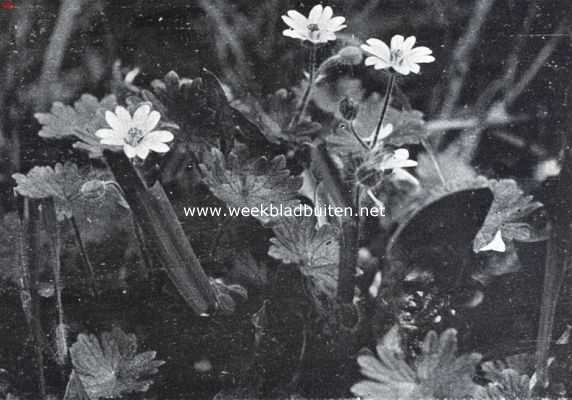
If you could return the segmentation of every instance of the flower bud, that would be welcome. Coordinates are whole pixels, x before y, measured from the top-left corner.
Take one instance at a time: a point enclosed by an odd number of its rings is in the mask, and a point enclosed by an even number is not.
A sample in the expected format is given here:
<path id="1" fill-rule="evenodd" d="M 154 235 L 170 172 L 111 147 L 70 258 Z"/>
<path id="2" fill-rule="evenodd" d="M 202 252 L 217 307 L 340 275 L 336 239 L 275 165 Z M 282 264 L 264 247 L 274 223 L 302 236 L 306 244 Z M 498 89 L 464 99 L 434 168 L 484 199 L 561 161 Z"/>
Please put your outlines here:
<path id="1" fill-rule="evenodd" d="M 347 46 L 339 50 L 338 55 L 340 58 L 340 63 L 347 65 L 360 65 L 363 59 L 363 54 L 362 50 L 358 47 L 354 46 Z"/>
<path id="2" fill-rule="evenodd" d="M 106 184 L 104 181 L 95 179 L 97 180 L 91 180 L 86 182 L 81 186 L 80 191 L 83 197 L 89 199 L 97 199 L 101 198 L 105 195 L 106 189 Z"/>
<path id="3" fill-rule="evenodd" d="M 341 101 L 339 105 L 339 110 L 342 116 L 346 120 L 351 121 L 356 118 L 359 111 L 359 103 L 358 103 L 347 97 L 344 97 Z"/>

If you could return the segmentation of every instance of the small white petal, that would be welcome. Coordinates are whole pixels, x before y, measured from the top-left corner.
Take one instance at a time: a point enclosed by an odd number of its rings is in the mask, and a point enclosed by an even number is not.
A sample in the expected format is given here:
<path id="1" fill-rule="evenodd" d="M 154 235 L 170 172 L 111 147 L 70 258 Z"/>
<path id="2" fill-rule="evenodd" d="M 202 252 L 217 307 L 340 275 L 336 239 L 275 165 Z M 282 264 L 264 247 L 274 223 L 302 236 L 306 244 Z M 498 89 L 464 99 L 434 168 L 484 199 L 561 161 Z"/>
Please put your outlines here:
<path id="1" fill-rule="evenodd" d="M 382 127 L 381 131 L 380 129 L 379 139 L 381 140 L 385 138 L 390 135 L 393 131 L 393 125 L 390 123 Z M 407 159 L 409 156 L 409 154 L 407 154 Z"/>
<path id="2" fill-rule="evenodd" d="M 333 18 L 328 22 L 327 30 L 328 29 L 335 31 L 339 30 L 339 27 L 343 25 L 345 27 L 344 23 L 346 19 L 342 16 L 337 16 Z"/>
<path id="3" fill-rule="evenodd" d="M 147 144 L 147 147 L 151 150 L 158 153 L 165 153 L 169 151 L 170 150 L 169 146 L 164 143 L 154 142 Z"/>
<path id="4" fill-rule="evenodd" d="M 336 40 L 336 37 L 335 33 L 331 32 L 323 32 L 319 41 L 319 42 L 324 43 L 328 41 L 332 41 Z"/>
<path id="5" fill-rule="evenodd" d="M 150 147 L 142 143 L 135 148 L 136 154 L 140 159 L 145 160 L 149 154 L 150 152 Z"/>
<path id="6" fill-rule="evenodd" d="M 373 38 L 369 38 L 366 43 L 369 45 L 361 45 L 362 49 L 383 59 L 384 61 L 389 62 L 391 58 L 391 53 L 389 48 L 383 41 Z"/>
<path id="7" fill-rule="evenodd" d="M 174 138 L 173 134 L 171 132 L 163 130 L 164 131 L 155 131 L 151 132 L 148 134 L 143 138 L 143 142 L 153 142 L 166 143 L 171 142 Z"/>
<path id="8" fill-rule="evenodd" d="M 103 139 L 106 138 L 118 138 L 122 139 L 126 136 L 113 129 L 100 129 L 95 132 L 95 136 L 96 136 Z"/>
<path id="9" fill-rule="evenodd" d="M 418 74 L 420 71 L 420 66 L 418 64 L 414 63 L 410 63 L 408 62 L 407 64 L 411 72 Z"/>
<path id="10" fill-rule="evenodd" d="M 161 117 L 160 113 L 156 111 L 152 111 L 142 125 L 140 126 L 144 133 L 147 133 L 152 131 L 157 125 Z"/>
<path id="11" fill-rule="evenodd" d="M 119 119 L 117 115 L 110 111 L 106 111 L 105 116 L 106 121 L 111 128 L 116 131 L 121 132 L 126 131 L 126 123 L 125 123 Z"/>
<path id="12" fill-rule="evenodd" d="M 372 56 L 368 57 L 367 57 L 365 61 L 365 65 L 368 66 L 374 65 L 380 62 L 382 62 L 379 58 Z"/>
<path id="13" fill-rule="evenodd" d="M 297 11 L 295 10 L 291 10 L 287 12 L 287 14 L 294 22 L 300 26 L 300 27 L 305 29 L 309 23 L 308 18 L 303 15 Z"/>
<path id="14" fill-rule="evenodd" d="M 500 230 L 498 230 L 495 235 L 492 241 L 488 244 L 479 249 L 478 252 L 491 251 L 501 252 L 505 252 L 506 250 L 506 245 L 503 240 L 502 238 L 502 234 Z"/>
<path id="15" fill-rule="evenodd" d="M 407 52 L 411 50 L 413 47 L 416 41 L 416 37 L 414 36 L 410 36 L 404 41 L 403 46 L 403 51 Z"/>
<path id="16" fill-rule="evenodd" d="M 395 150 L 393 154 L 394 157 L 398 160 L 405 160 L 409 159 L 409 152 L 408 150 L 403 148 L 398 148 L 400 149 Z"/>
<path id="17" fill-rule="evenodd" d="M 404 39 L 405 38 L 401 35 L 394 35 L 392 38 L 390 43 L 392 51 L 393 50 L 399 50 L 403 49 Z"/>
<path id="18" fill-rule="evenodd" d="M 312 23 L 317 24 L 319 21 L 322 15 L 323 11 L 323 5 L 319 4 L 313 7 L 310 12 L 308 18 L 310 23 Z"/>
<path id="19" fill-rule="evenodd" d="M 409 75 L 410 71 L 410 70 L 407 66 L 403 65 L 400 65 L 392 64 L 393 69 L 399 73 L 403 75 Z"/>
<path id="20" fill-rule="evenodd" d="M 435 57 L 428 55 L 414 55 L 413 56 L 409 56 L 405 59 L 409 62 L 417 63 L 430 63 L 435 61 Z"/>
<path id="21" fill-rule="evenodd" d="M 108 137 L 110 138 L 105 138 L 100 140 L 100 143 L 104 145 L 119 146 L 123 146 L 125 142 L 124 138 L 114 137 Z"/>
<path id="22" fill-rule="evenodd" d="M 151 107 L 147 104 L 143 104 L 145 105 L 140 106 L 135 112 L 133 116 L 133 121 L 136 125 L 141 123 L 146 119 L 149 114 L 151 110 Z"/>
<path id="23" fill-rule="evenodd" d="M 337 32 L 346 28 L 348 26 L 344 24 L 342 24 L 334 28 L 329 28 L 329 30 L 333 32 Z"/>
<path id="24" fill-rule="evenodd" d="M 291 29 L 287 29 L 283 31 L 283 36 L 284 36 L 296 39 L 304 40 L 308 39 L 308 37 L 300 34 L 299 31 L 298 31 Z"/>
<path id="25" fill-rule="evenodd" d="M 124 153 L 125 153 L 128 158 L 134 158 L 136 155 L 136 148 L 126 143 L 123 146 Z"/>
<path id="26" fill-rule="evenodd" d="M 420 181 L 407 171 L 403 169 L 399 168 L 395 168 L 393 171 L 393 176 L 396 181 L 401 181 L 409 183 L 413 185 L 414 186 L 420 186 Z"/>
<path id="27" fill-rule="evenodd" d="M 418 55 L 428 55 L 432 54 L 432 50 L 427 47 L 423 46 L 419 46 L 421 47 L 417 47 L 411 50 L 408 54 L 413 55 L 413 54 Z"/>
<path id="28" fill-rule="evenodd" d="M 329 21 L 333 16 L 333 11 L 331 7 L 330 6 L 326 6 L 323 10 L 322 14 L 318 22 L 319 25 L 322 26 L 327 27 L 327 25 Z"/>
<path id="29" fill-rule="evenodd" d="M 303 31 L 307 29 L 307 25 L 305 22 L 294 19 L 288 16 L 281 16 L 282 20 L 291 28 L 295 30 L 301 30 Z"/>
<path id="30" fill-rule="evenodd" d="M 127 124 L 131 122 L 131 116 L 128 110 L 125 108 L 121 106 L 117 106 L 115 110 L 115 114 L 116 114 L 119 120 L 125 124 Z"/>

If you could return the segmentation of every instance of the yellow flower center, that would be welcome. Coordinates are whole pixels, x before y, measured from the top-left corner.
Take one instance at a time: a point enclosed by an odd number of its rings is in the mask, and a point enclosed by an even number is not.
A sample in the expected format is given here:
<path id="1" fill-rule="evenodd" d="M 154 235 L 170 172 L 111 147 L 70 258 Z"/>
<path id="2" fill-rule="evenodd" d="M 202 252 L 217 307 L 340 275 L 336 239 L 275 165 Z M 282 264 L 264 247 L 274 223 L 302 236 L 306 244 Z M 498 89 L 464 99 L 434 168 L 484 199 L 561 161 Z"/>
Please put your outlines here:
<path id="1" fill-rule="evenodd" d="M 144 134 L 142 130 L 138 128 L 134 127 L 130 128 L 127 135 L 126 142 L 127 143 L 132 146 L 137 146 L 141 141 L 144 137 Z"/>

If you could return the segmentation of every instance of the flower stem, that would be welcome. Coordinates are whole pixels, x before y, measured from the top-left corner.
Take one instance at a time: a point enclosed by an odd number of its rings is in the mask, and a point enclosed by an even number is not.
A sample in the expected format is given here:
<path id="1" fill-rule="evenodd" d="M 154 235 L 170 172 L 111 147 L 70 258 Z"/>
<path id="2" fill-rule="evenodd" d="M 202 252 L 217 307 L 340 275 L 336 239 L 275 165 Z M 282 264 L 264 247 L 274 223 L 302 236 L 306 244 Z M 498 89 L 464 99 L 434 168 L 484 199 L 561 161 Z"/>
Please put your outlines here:
<path id="1" fill-rule="evenodd" d="M 78 226 L 76 220 L 74 216 L 70 217 L 70 221 L 74 231 L 75 239 L 84 263 L 87 266 L 89 275 L 89 284 L 92 295 L 96 296 L 97 295 L 95 275 L 95 271 L 89 257 L 87 252 Z"/>
<path id="2" fill-rule="evenodd" d="M 308 84 L 302 98 L 302 101 L 297 113 L 290 123 L 288 127 L 289 130 L 294 128 L 297 126 L 304 115 L 310 99 L 310 95 L 314 84 L 316 72 L 316 56 L 317 48 L 313 43 L 310 48 L 309 59 L 309 73 Z"/>
<path id="3" fill-rule="evenodd" d="M 39 399 L 46 399 L 46 379 L 44 371 L 44 355 L 43 338 L 44 338 L 40 316 L 40 304 L 37 294 L 37 284 L 39 276 L 39 267 L 41 264 L 41 245 L 39 221 L 40 217 L 40 213 L 37 201 L 24 198 L 24 202 L 21 211 L 19 228 L 19 258 L 22 276 L 20 282 L 20 295 L 23 309 L 28 321 L 33 338 L 33 344 L 35 356 L 34 360 L 37 372 Z"/>
<path id="4" fill-rule="evenodd" d="M 61 237 L 60 228 L 57 220 L 55 207 L 52 199 L 44 200 L 45 210 L 42 209 L 43 222 L 46 229 L 50 233 L 51 243 L 52 271 L 53 273 L 57 314 L 58 320 L 56 338 L 56 359 L 60 366 L 65 366 L 68 350 L 66 339 L 64 311 L 62 296 L 63 284 L 61 273 Z"/>
<path id="5" fill-rule="evenodd" d="M 378 139 L 388 108 L 395 81 L 395 76 L 391 73 L 388 81 L 385 94 L 379 120 L 376 128 L 374 138 L 371 145 L 372 150 L 376 146 Z"/>
<path id="6" fill-rule="evenodd" d="M 358 133 L 355 128 L 354 121 L 351 121 L 350 124 L 350 130 L 351 132 L 364 149 L 369 150 L 369 148 Z"/>
<path id="7" fill-rule="evenodd" d="M 435 154 L 431 145 L 427 140 L 428 139 L 423 138 L 422 140 L 421 138 L 421 143 L 429 156 L 433 164 L 441 182 L 444 186 L 446 183 L 446 181 L 439 164 L 436 158 Z"/>

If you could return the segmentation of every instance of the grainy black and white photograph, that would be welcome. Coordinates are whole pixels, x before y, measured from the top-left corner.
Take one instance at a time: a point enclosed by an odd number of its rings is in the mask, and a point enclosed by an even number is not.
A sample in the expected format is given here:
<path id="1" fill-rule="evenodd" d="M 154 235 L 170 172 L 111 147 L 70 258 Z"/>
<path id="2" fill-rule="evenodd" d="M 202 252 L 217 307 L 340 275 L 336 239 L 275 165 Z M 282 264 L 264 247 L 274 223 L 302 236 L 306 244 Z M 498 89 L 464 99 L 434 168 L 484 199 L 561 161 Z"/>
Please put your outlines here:
<path id="1" fill-rule="evenodd" d="M 407 400 L 444 399 L 511 400 L 572 398 L 572 43 L 572 1 L 561 0 L 0 0 L 0 400 L 225 400 L 304 399 Z"/>

